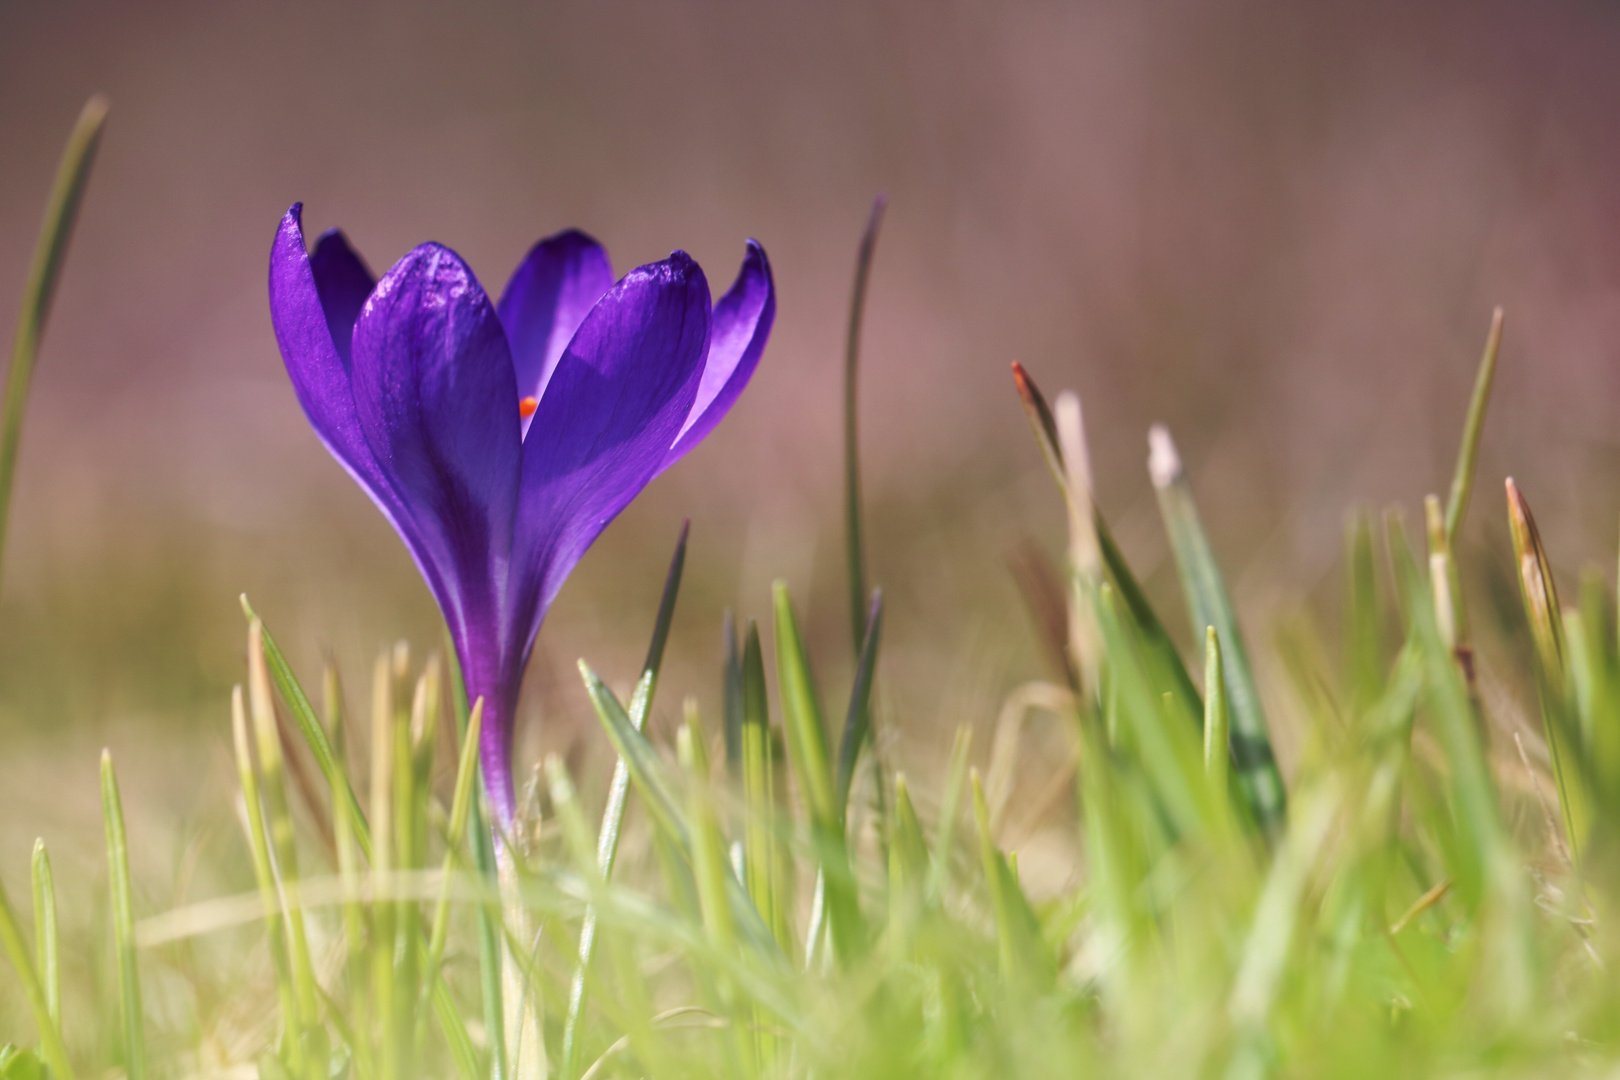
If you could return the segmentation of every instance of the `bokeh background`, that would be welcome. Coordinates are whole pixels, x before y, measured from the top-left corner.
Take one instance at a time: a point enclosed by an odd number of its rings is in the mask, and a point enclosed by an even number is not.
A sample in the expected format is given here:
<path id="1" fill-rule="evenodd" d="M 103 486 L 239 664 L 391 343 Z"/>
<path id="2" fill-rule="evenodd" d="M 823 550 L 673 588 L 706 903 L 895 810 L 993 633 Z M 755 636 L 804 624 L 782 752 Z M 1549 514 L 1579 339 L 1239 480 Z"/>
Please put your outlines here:
<path id="1" fill-rule="evenodd" d="M 1447 483 L 1470 382 L 1494 303 L 1508 308 L 1508 333 L 1466 547 L 1481 579 L 1510 571 L 1499 484 L 1511 472 L 1533 501 L 1560 570 L 1614 557 L 1620 443 L 1620 8 L 1604 2 L 1157 0 L 992 3 L 844 0 L 811 3 L 59 3 L 0 1 L 0 320 L 12 314 L 59 149 L 84 98 L 103 90 L 113 110 L 34 383 L 0 603 L 0 865 L 15 882 L 36 832 L 96 865 L 95 758 L 104 744 L 123 762 L 135 836 L 153 865 L 185 864 L 166 848 L 238 841 L 228 809 L 227 699 L 244 657 L 238 593 L 249 592 L 307 680 L 333 655 L 357 703 L 371 656 L 395 638 L 437 647 L 437 615 L 397 539 L 307 428 L 282 371 L 265 309 L 266 254 L 280 213 L 301 199 L 312 231 L 341 224 L 378 270 L 428 238 L 460 250 L 494 291 L 536 238 L 575 225 L 603 239 L 622 270 L 685 247 L 724 288 L 750 235 L 771 252 L 780 318 L 755 383 L 725 425 L 614 523 L 574 575 L 546 625 L 523 703 L 524 745 L 603 760 L 571 665 L 581 655 L 621 686 L 634 675 L 681 517 L 694 521 L 689 571 L 656 724 L 667 728 L 685 693 L 717 709 L 721 611 L 764 616 L 773 577 L 793 583 L 832 702 L 846 692 L 849 647 L 840 540 L 839 367 L 856 242 L 874 193 L 891 196 L 867 310 L 862 423 L 872 576 L 889 594 L 882 711 L 890 760 L 926 773 L 959 723 L 987 724 L 1010 688 L 1044 671 L 1008 562 L 1026 542 L 1057 553 L 1063 520 L 1009 382 L 1009 360 L 1084 396 L 1100 495 L 1127 552 L 1180 632 L 1181 609 L 1145 470 L 1147 424 L 1163 419 L 1177 436 L 1254 643 L 1307 608 L 1329 621 L 1346 508 L 1417 500 Z"/>

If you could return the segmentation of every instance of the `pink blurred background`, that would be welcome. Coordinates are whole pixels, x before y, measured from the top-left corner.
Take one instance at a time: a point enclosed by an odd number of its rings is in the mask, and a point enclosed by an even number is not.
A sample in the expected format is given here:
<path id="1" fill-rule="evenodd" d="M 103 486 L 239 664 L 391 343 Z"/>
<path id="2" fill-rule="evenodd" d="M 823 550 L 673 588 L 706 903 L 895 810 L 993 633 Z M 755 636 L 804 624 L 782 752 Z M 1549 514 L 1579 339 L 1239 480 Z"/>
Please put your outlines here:
<path id="1" fill-rule="evenodd" d="M 1144 467 L 1146 425 L 1163 419 L 1176 434 L 1254 641 L 1299 597 L 1330 593 L 1346 509 L 1444 490 L 1491 305 L 1508 308 L 1508 333 L 1470 530 L 1481 564 L 1509 567 L 1499 482 L 1517 476 L 1563 569 L 1614 557 L 1620 448 L 1620 9 L 1601 3 L 1287 3 L 1277 0 L 1039 3 L 55 4 L 0 0 L 0 312 L 14 310 L 56 156 L 82 100 L 104 90 L 114 106 L 35 382 L 0 604 L 0 726 L 7 756 L 46 763 L 0 795 L 1 853 L 58 816 L 91 820 L 97 747 L 140 761 L 134 795 L 181 817 L 220 803 L 227 688 L 242 675 L 238 592 L 248 591 L 309 680 L 329 649 L 357 688 L 371 654 L 396 636 L 437 645 L 433 606 L 389 528 L 308 431 L 282 371 L 265 309 L 266 254 L 280 213 L 302 199 L 311 230 L 341 224 L 378 270 L 428 238 L 456 247 L 495 290 L 532 240 L 572 224 L 604 240 L 621 271 L 684 246 L 724 288 L 750 235 L 771 252 L 781 299 L 776 332 L 754 386 L 718 432 L 624 515 L 581 566 L 547 623 L 525 701 L 529 745 L 595 746 L 571 664 L 581 654 L 621 686 L 634 675 L 680 518 L 693 517 L 693 551 L 660 711 L 667 721 L 687 692 L 717 711 L 720 611 L 765 616 L 773 577 L 790 580 L 809 620 L 832 704 L 845 693 L 849 647 L 839 542 L 839 367 L 855 244 L 873 194 L 891 195 L 866 318 L 863 428 L 872 572 L 891 602 L 882 694 L 892 760 L 932 764 L 955 723 L 986 721 L 1010 686 L 1043 670 L 1005 560 L 1027 537 L 1056 553 L 1063 520 L 1011 389 L 1009 360 L 1084 396 L 1101 497 L 1129 554 L 1180 632 L 1182 615 Z"/>

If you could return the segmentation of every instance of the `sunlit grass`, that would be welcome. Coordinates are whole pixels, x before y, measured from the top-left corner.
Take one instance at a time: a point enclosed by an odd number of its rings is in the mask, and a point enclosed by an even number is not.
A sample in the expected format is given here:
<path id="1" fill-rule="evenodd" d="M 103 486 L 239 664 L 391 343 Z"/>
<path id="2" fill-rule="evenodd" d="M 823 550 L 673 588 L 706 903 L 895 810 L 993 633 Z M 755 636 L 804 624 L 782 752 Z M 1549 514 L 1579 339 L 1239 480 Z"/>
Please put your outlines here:
<path id="1" fill-rule="evenodd" d="M 383 650 L 365 679 L 336 668 L 300 672 L 244 597 L 245 666 L 215 734 L 239 786 L 230 833 L 241 864 L 219 878 L 253 886 L 159 910 L 132 883 L 144 840 L 126 827 L 114 761 L 101 760 L 107 889 L 63 894 L 42 841 L 29 867 L 0 867 L 0 939 L 25 1015 L 0 1017 L 0 1079 L 257 1075 L 273 1080 L 663 1076 L 1605 1076 L 1620 1065 L 1620 943 L 1610 931 L 1620 879 L 1620 663 L 1615 597 L 1595 572 L 1566 610 L 1525 494 L 1508 480 L 1505 507 L 1523 605 L 1522 662 L 1537 680 L 1542 732 L 1520 730 L 1485 705 L 1499 678 L 1474 640 L 1459 546 L 1503 327 L 1492 323 L 1448 499 L 1427 502 L 1419 552 L 1400 513 L 1348 519 L 1341 632 L 1297 628 L 1276 639 L 1245 639 L 1195 501 L 1196 462 L 1183 462 L 1168 431 L 1153 431 L 1150 472 L 1190 618 L 1180 636 L 1149 600 L 1093 497 L 1080 400 L 1066 393 L 1049 403 L 1023 367 L 1013 377 L 1070 528 L 1061 569 L 1023 573 L 1052 677 L 1017 689 L 980 745 L 962 728 L 939 775 L 902 775 L 873 738 L 872 690 L 882 671 L 883 598 L 867 588 L 855 437 L 858 325 L 879 213 L 861 246 L 845 376 L 846 528 L 853 669 L 845 685 L 818 679 L 787 582 L 773 588 L 771 609 L 724 623 L 725 660 L 710 690 L 684 702 L 671 739 L 648 731 L 688 548 L 682 529 L 639 671 L 577 670 L 614 764 L 611 776 L 587 777 L 553 754 L 527 772 L 513 831 L 491 837 L 474 755 L 483 713 L 434 642 Z M 1031 820 L 1061 821 L 1079 858 L 1057 885 L 1034 888 L 1025 843 Z M 1259 669 L 1286 671 L 1292 693 L 1262 696 Z M 1285 777 L 1271 740 L 1285 726 L 1298 748 Z M 59 205 L 45 232 L 58 245 L 72 216 Z M 1038 739 L 1029 716 L 1056 716 L 1057 738 Z M 13 447 L 20 405 L 3 418 Z"/>

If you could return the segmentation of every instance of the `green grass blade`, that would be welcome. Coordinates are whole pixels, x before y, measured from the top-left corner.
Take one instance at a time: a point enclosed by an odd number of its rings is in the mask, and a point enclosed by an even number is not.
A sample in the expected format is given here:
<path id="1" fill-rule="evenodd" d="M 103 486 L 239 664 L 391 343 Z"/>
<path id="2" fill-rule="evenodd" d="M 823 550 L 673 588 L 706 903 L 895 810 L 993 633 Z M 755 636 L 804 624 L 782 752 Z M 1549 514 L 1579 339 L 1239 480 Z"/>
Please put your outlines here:
<path id="1" fill-rule="evenodd" d="M 1259 695 L 1230 600 L 1203 527 L 1178 454 L 1167 430 L 1160 426 L 1151 431 L 1150 471 L 1188 602 L 1195 636 L 1213 626 L 1220 638 L 1224 678 L 1230 701 L 1233 759 L 1239 786 L 1254 818 L 1269 836 L 1278 833 L 1286 813 L 1286 794 L 1275 759 Z"/>
<path id="2" fill-rule="evenodd" d="M 784 955 L 792 955 L 795 947 L 791 913 L 792 902 L 791 867 L 784 857 L 781 835 L 784 819 L 777 792 L 778 758 L 771 730 L 763 655 L 757 623 L 750 618 L 746 628 L 741 666 L 744 758 L 743 786 L 746 815 L 744 823 L 745 864 L 749 894 Z"/>
<path id="3" fill-rule="evenodd" d="M 505 1058 L 504 993 L 501 980 L 500 934 L 497 915 L 488 904 L 479 904 L 475 912 L 481 998 L 487 1043 L 490 1049 L 489 1080 L 507 1080 L 510 1074 Z M 492 889 L 498 886 L 492 836 L 483 808 L 483 800 L 475 796 L 470 808 L 468 837 L 479 879 Z M 463 738 L 470 721 L 470 708 L 454 642 L 446 626 L 444 635 L 453 709 L 459 737 Z M 460 1030 L 457 1037 L 466 1039 L 464 1024 L 441 977 L 435 993 L 435 1008 L 443 1023 L 447 1010 Z"/>
<path id="4" fill-rule="evenodd" d="M 269 835 L 264 819 L 257 772 L 252 759 L 248 715 L 241 686 L 233 687 L 231 707 L 233 743 L 246 816 L 246 823 L 253 868 L 264 917 L 284 1025 L 289 1035 L 286 1044 L 289 1064 L 301 1075 L 305 1070 L 299 1008 L 291 973 L 282 906 L 276 891 Z"/>
<path id="5" fill-rule="evenodd" d="M 679 896 L 690 890 L 695 900 L 695 883 L 690 882 L 691 835 L 685 812 L 675 794 L 677 785 L 653 746 L 637 728 L 613 693 L 581 659 L 578 665 L 597 716 L 621 760 L 627 764 L 629 775 L 655 826 L 655 839 L 665 846 L 665 853 L 677 862 L 668 869 L 675 871 L 672 887 Z M 781 959 L 773 938 L 739 881 L 729 873 L 727 889 L 738 928 L 751 945 L 776 959 Z"/>
<path id="6" fill-rule="evenodd" d="M 1474 479 L 1479 444 L 1495 374 L 1502 335 L 1504 315 L 1502 307 L 1493 310 L 1492 321 L 1476 377 L 1465 422 L 1456 468 L 1445 511 L 1444 524 L 1448 545 L 1454 542 L 1465 516 Z"/>
<path id="7" fill-rule="evenodd" d="M 71 133 L 53 183 L 39 237 L 36 244 L 14 336 L 4 400 L 0 407 L 0 557 L 5 549 L 10 504 L 27 398 L 40 346 L 68 246 L 106 120 L 109 103 L 98 94 L 86 102 Z"/>
<path id="8" fill-rule="evenodd" d="M 295 1025 L 300 1032 L 318 1022 L 320 1000 L 310 953 L 300 890 L 296 841 L 286 790 L 280 737 L 276 723 L 262 645 L 262 624 L 256 619 L 250 622 L 248 645 L 248 687 L 249 711 L 255 736 L 262 793 L 269 816 L 269 835 L 278 874 L 279 897 L 283 908 L 291 973 L 296 1002 Z"/>
<path id="9" fill-rule="evenodd" d="M 866 636 L 865 622 L 868 591 L 864 542 L 858 440 L 858 376 L 861 329 L 870 272 L 877 237 L 887 203 L 887 196 L 880 194 L 874 200 L 859 248 L 850 309 L 843 376 L 843 408 L 846 552 L 849 577 L 848 586 L 852 628 L 852 647 L 858 653 Z"/>
<path id="10" fill-rule="evenodd" d="M 101 789 L 108 858 L 111 911 L 118 967 L 125 1056 L 125 1070 L 128 1080 L 145 1080 L 147 1073 L 143 1004 L 136 950 L 133 902 L 124 815 L 111 753 L 104 749 L 101 760 Z"/>
<path id="11" fill-rule="evenodd" d="M 956 731 L 947 768 L 939 818 L 936 824 L 935 843 L 930 862 L 926 890 L 926 895 L 931 899 L 941 898 L 949 876 L 956 825 L 960 810 L 960 798 L 967 778 L 972 740 L 972 728 L 962 724 Z"/>
<path id="12" fill-rule="evenodd" d="M 40 1035 L 46 1058 L 54 1075 L 61 1080 L 72 1080 L 73 1073 L 58 1023 L 54 1017 L 46 994 L 30 957 L 24 933 L 2 884 L 0 884 L 0 949 L 10 961 L 20 981 Z"/>
<path id="13" fill-rule="evenodd" d="M 786 584 L 778 580 L 773 587 L 778 689 L 781 701 L 789 762 L 801 786 L 807 816 L 822 828 L 835 830 L 841 823 L 835 796 L 835 784 L 830 765 L 822 710 Z"/>
<path id="14" fill-rule="evenodd" d="M 733 613 L 729 608 L 724 612 L 722 633 L 724 654 L 722 677 L 724 740 L 727 769 L 735 776 L 740 775 L 743 765 L 744 694 L 741 653 Z"/>
<path id="15" fill-rule="evenodd" d="M 1162 692 L 1170 692 L 1190 719 L 1195 720 L 1203 715 L 1199 695 L 1172 639 L 1166 631 L 1113 537 L 1105 519 L 1093 500 L 1094 524 L 1102 557 L 1109 579 L 1118 591 L 1132 620 L 1136 623 L 1148 654 L 1154 680 Z M 1067 499 L 1071 498 L 1054 414 L 1037 384 L 1022 365 L 1014 362 L 1012 366 L 1016 386 L 1037 443 L 1057 485 Z"/>
<path id="16" fill-rule="evenodd" d="M 978 772 L 974 770 L 970 778 L 974 814 L 978 827 L 981 859 L 989 888 L 997 931 L 1000 970 L 1004 980 L 1035 989 L 1047 989 L 1055 978 L 1056 965 L 1042 938 L 1039 923 L 1011 870 L 1007 859 L 995 845 L 991 829 L 989 812 Z"/>
<path id="17" fill-rule="evenodd" d="M 1375 557 L 1371 522 L 1365 513 L 1357 513 L 1352 519 L 1348 529 L 1345 634 L 1347 646 L 1351 702 L 1356 715 L 1365 715 L 1382 694 L 1387 670 L 1382 619 L 1380 614 Z"/>
<path id="18" fill-rule="evenodd" d="M 1205 643 L 1204 730 L 1204 768 L 1212 790 L 1223 793 L 1227 788 L 1230 757 L 1229 715 L 1220 648 L 1219 636 L 1213 627 L 1207 627 Z"/>
<path id="19" fill-rule="evenodd" d="M 803 794 L 822 879 L 827 924 L 839 962 L 848 963 L 864 948 L 864 930 L 846 842 L 843 807 L 837 801 L 835 776 L 829 759 L 821 705 L 786 583 L 778 581 L 773 587 L 778 687 L 782 705 L 788 758 Z M 812 918 L 812 933 L 807 942 L 807 953 L 814 954 L 819 929 Z"/>
<path id="20" fill-rule="evenodd" d="M 881 632 L 883 607 L 881 589 L 873 591 L 869 612 L 865 621 L 866 638 L 861 647 L 838 758 L 835 799 L 841 815 L 847 812 L 848 800 L 860 751 L 869 733 L 870 699 L 876 659 Z"/>
<path id="21" fill-rule="evenodd" d="M 334 798 L 346 799 L 354 818 L 356 839 L 367 859 L 372 857 L 370 832 L 366 816 L 358 798 L 341 767 L 338 756 L 310 700 L 298 681 L 268 628 L 259 620 L 264 656 L 268 672 L 277 690 L 288 706 L 299 731 L 316 760 L 317 765 L 329 782 L 338 781 L 341 785 L 332 792 Z M 259 617 L 243 593 L 238 600 L 250 624 Z"/>
<path id="22" fill-rule="evenodd" d="M 437 985 L 448 938 L 452 876 L 461 859 L 459 854 L 470 818 L 478 771 L 478 749 L 482 723 L 481 699 L 470 715 L 462 740 L 447 832 L 447 849 L 443 862 L 443 881 L 433 914 L 425 963 L 422 996 L 417 1004 L 414 1043 L 418 1060 L 422 1057 L 426 1034 L 426 1014 L 432 988 Z"/>
<path id="23" fill-rule="evenodd" d="M 685 822 L 667 775 L 665 765 L 652 745 L 635 725 L 616 697 L 583 660 L 578 665 L 587 693 L 608 737 L 653 820 L 660 830 L 676 838 L 684 845 L 688 839 Z"/>
<path id="24" fill-rule="evenodd" d="M 31 879 L 36 941 L 37 971 L 42 984 L 49 1014 L 53 1022 L 59 1026 L 61 1022 L 61 994 L 56 892 L 51 862 L 44 838 L 36 838 L 31 861 Z"/>
<path id="25" fill-rule="evenodd" d="M 1467 621 L 1456 563 L 1449 538 L 1444 530 L 1444 522 L 1438 496 L 1431 494 L 1425 497 L 1425 517 L 1429 556 L 1430 595 L 1442 641 L 1455 654 L 1467 648 Z"/>
<path id="26" fill-rule="evenodd" d="M 396 932 L 395 904 L 390 900 L 389 884 L 396 860 L 394 809 L 395 731 L 394 678 L 387 649 L 377 658 L 373 670 L 370 730 L 371 741 L 369 782 L 372 894 L 372 932 L 370 940 L 371 998 L 377 1035 L 376 1069 L 379 1080 L 399 1080 L 404 1049 L 400 1043 L 400 988 L 395 978 Z"/>
<path id="27" fill-rule="evenodd" d="M 726 858 L 726 844 L 710 791 L 709 766 L 705 736 L 695 701 L 688 699 L 685 710 L 685 721 L 677 731 L 677 757 L 686 777 L 688 819 L 691 823 L 693 863 L 705 933 L 713 947 L 723 955 L 736 953 L 737 935 L 726 883 L 733 876 Z M 722 998 L 730 995 L 723 987 Z"/>

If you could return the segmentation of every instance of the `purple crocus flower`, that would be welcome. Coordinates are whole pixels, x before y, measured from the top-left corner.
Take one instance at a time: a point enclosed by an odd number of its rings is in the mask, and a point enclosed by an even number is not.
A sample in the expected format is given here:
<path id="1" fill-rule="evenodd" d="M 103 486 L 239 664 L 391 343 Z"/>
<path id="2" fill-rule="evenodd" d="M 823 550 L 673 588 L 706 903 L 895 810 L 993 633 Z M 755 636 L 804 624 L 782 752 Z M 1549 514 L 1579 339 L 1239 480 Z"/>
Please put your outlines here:
<path id="1" fill-rule="evenodd" d="M 379 281 L 336 229 L 307 251 L 296 203 L 281 221 L 271 254 L 268 289 L 275 333 L 297 396 L 319 438 L 385 513 L 406 544 L 448 622 L 470 698 L 485 700 L 481 764 L 498 825 L 509 825 L 514 809 L 510 752 L 514 711 L 524 668 L 546 612 L 566 577 L 601 531 L 647 484 L 705 437 L 734 404 L 759 361 L 775 315 L 774 284 L 764 250 L 750 240 L 736 283 L 715 305 L 701 268 L 684 251 L 634 270 L 616 282 L 602 245 L 575 230 L 536 243 L 494 304 L 458 254 L 432 242 L 409 251 Z"/>

